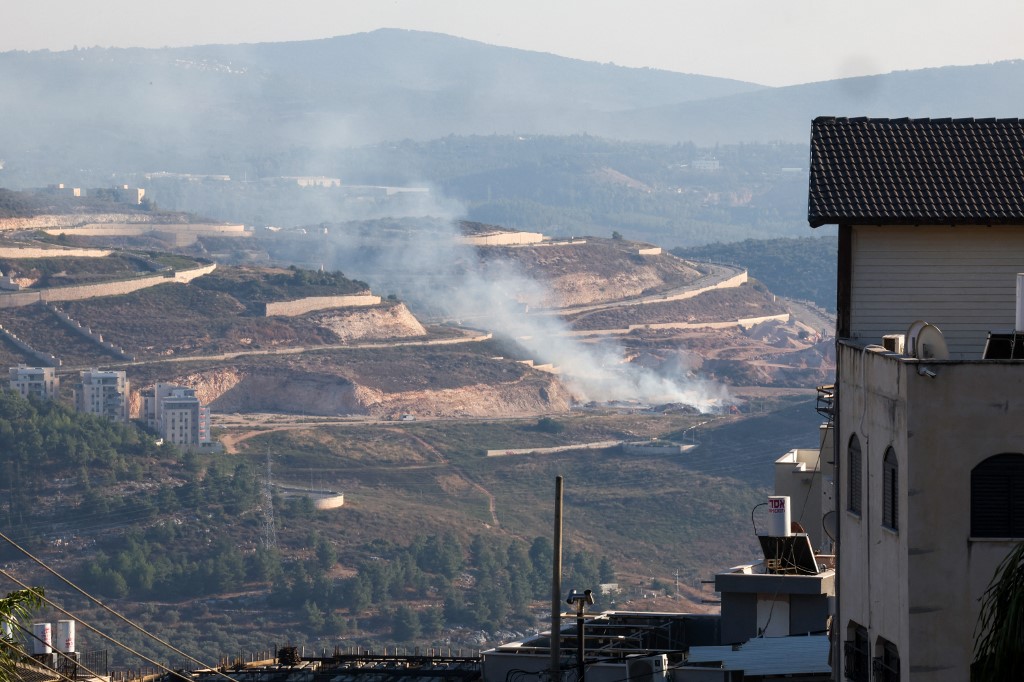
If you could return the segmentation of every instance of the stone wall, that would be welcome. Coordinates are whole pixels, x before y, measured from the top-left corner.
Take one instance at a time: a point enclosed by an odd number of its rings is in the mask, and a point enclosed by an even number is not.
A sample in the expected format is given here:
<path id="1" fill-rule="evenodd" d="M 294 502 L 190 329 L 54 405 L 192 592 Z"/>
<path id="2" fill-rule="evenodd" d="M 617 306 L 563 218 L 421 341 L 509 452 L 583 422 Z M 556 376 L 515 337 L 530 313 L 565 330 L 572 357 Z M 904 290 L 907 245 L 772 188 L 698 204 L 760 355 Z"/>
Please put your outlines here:
<path id="1" fill-rule="evenodd" d="M 741 318 L 737 320 L 712 322 L 681 322 L 638 324 L 630 325 L 626 328 L 598 330 L 587 330 L 567 332 L 568 335 L 576 337 L 623 335 L 639 330 L 657 330 L 674 329 L 678 330 L 699 329 L 723 329 L 737 327 L 747 329 L 761 323 L 771 321 L 779 321 L 787 324 L 790 319 L 790 313 L 780 313 L 782 314 L 748 318 Z"/>
<path id="2" fill-rule="evenodd" d="M 558 453 L 576 450 L 584 450 L 605 449 L 620 446 L 623 441 L 613 440 L 580 444 L 548 447 L 526 448 L 514 448 L 494 450 L 486 450 L 486 457 L 492 457 L 531 454 L 547 454 Z"/>
<path id="3" fill-rule="evenodd" d="M 93 332 L 90 327 L 83 326 L 81 323 L 73 319 L 66 313 L 52 305 L 50 309 L 54 314 L 66 327 L 100 347 L 100 349 L 120 359 L 131 361 L 135 360 L 134 356 L 129 354 L 122 348 L 109 341 L 105 341 L 102 334 Z"/>
<path id="4" fill-rule="evenodd" d="M 266 304 L 265 313 L 266 317 L 275 316 L 297 316 L 313 311 L 335 308 L 352 307 L 362 307 L 378 305 L 383 301 L 380 296 L 365 294 L 361 295 L 309 297 L 292 301 L 272 302 Z"/>
<path id="5" fill-rule="evenodd" d="M 66 228 L 72 228 L 92 223 L 150 223 L 152 219 L 151 215 L 143 214 L 125 213 L 97 214 L 82 214 L 41 215 L 28 217 L 6 218 L 0 219 L 0 231 L 8 231 L 28 229 L 60 230 Z"/>
<path id="6" fill-rule="evenodd" d="M 7 258 L 48 258 L 65 257 L 96 258 L 110 256 L 114 251 L 102 249 L 74 248 L 47 248 L 23 246 L 15 247 L 0 247 L 0 257 Z"/>
<path id="7" fill-rule="evenodd" d="M 213 272 L 216 268 L 216 264 L 210 264 L 193 269 L 102 283 L 44 289 L 37 291 L 24 291 L 7 294 L 0 294 L 0 308 L 25 306 L 38 302 L 51 302 L 77 300 L 99 297 L 121 295 L 168 282 L 187 283 L 200 276 Z"/>
<path id="8" fill-rule="evenodd" d="M 40 366 L 57 367 L 61 366 L 61 361 L 51 354 L 38 351 L 19 338 L 12 332 L 0 325 L 0 335 L 14 345 L 20 350 L 37 359 Z"/>
<path id="9" fill-rule="evenodd" d="M 543 233 L 525 232 L 498 232 L 489 234 L 466 236 L 461 237 L 461 243 L 476 246 L 496 246 L 515 245 L 534 244 L 543 241 L 544 237 Z"/>

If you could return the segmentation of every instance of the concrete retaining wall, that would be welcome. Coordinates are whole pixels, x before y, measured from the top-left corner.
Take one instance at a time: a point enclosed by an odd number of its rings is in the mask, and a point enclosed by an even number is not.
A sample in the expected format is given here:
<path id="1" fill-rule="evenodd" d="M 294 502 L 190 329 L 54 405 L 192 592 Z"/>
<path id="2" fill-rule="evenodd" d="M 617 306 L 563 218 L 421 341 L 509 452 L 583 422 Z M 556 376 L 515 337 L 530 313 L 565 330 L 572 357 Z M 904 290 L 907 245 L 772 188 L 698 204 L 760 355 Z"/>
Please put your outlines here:
<path id="1" fill-rule="evenodd" d="M 314 501 L 314 507 L 318 510 L 328 510 L 342 507 L 344 504 L 344 494 L 340 494 L 336 496 L 321 498 Z"/>
<path id="2" fill-rule="evenodd" d="M 114 251 L 101 249 L 73 248 L 53 248 L 25 247 L 0 247 L 0 257 L 20 259 L 37 258 L 74 257 L 81 258 L 96 258 L 110 256 Z"/>
<path id="3" fill-rule="evenodd" d="M 501 232 L 481 235 L 463 236 L 461 239 L 462 243 L 475 246 L 494 246 L 515 245 L 534 244 L 543 241 L 544 237 L 543 233 L 525 232 Z"/>
<path id="4" fill-rule="evenodd" d="M 12 332 L 0 325 L 0 336 L 5 338 L 18 348 L 38 360 L 40 366 L 58 367 L 62 364 L 61 361 L 51 354 L 47 354 L 36 350 L 20 339 Z"/>
<path id="5" fill-rule="evenodd" d="M 7 231 L 27 229 L 55 229 L 59 231 L 63 229 L 76 227 L 91 223 L 151 223 L 151 216 L 146 214 L 123 213 L 113 213 L 109 214 L 76 214 L 40 215 L 28 217 L 8 218 L 0 219 L 0 231 Z"/>
<path id="6" fill-rule="evenodd" d="M 659 301 L 655 300 L 650 302 L 683 300 L 695 297 L 703 293 L 714 290 L 732 288 L 740 286 L 748 281 L 748 273 L 745 269 L 744 271 L 712 285 L 692 290 L 681 292 L 666 296 Z"/>
<path id="7" fill-rule="evenodd" d="M 591 443 L 550 447 L 530 448 L 487 450 L 485 456 L 490 457 L 529 454 L 540 454 L 555 453 L 576 450 L 603 449 L 619 446 L 623 441 L 602 441 Z"/>
<path id="8" fill-rule="evenodd" d="M 149 275 L 137 278 L 96 284 L 52 288 L 35 291 L 24 291 L 8 294 L 0 294 L 0 308 L 25 306 L 38 302 L 52 302 L 78 300 L 99 297 L 121 295 L 157 285 L 171 282 L 186 283 L 200 276 L 213 272 L 217 268 L 215 263 L 193 269 L 157 275 Z"/>
<path id="9" fill-rule="evenodd" d="M 51 306 L 50 309 L 54 314 L 66 327 L 100 347 L 100 349 L 118 358 L 130 361 L 134 361 L 135 357 L 129 354 L 122 348 L 108 341 L 105 341 L 101 334 L 93 332 L 90 327 L 86 327 L 55 306 Z"/>
<path id="10" fill-rule="evenodd" d="M 382 301 L 380 296 L 365 294 L 360 295 L 311 297 L 289 301 L 266 303 L 265 316 L 297 316 L 313 311 L 326 309 L 350 307 L 365 307 L 379 305 Z"/>
<path id="11" fill-rule="evenodd" d="M 71 236 L 139 236 L 155 232 L 173 234 L 187 234 L 199 236 L 247 236 L 252 233 L 247 233 L 243 224 L 191 223 L 116 222 L 91 222 L 68 228 L 56 227 L 42 228 L 49 234 L 65 234 Z"/>
<path id="12" fill-rule="evenodd" d="M 691 445 L 685 446 L 679 444 L 660 442 L 661 443 L 639 442 L 631 442 L 629 443 L 623 443 L 622 447 L 624 454 L 643 455 L 648 455 L 681 454 L 687 449 L 695 447 Z"/>
<path id="13" fill-rule="evenodd" d="M 747 329 L 757 324 L 770 321 L 790 322 L 790 313 L 748 318 L 743 318 L 733 321 L 707 322 L 684 322 L 658 323 L 631 325 L 627 328 L 598 330 L 585 330 L 568 332 L 568 335 L 576 337 L 616 335 L 625 335 L 637 330 L 688 329 L 723 329 L 737 327 Z"/>

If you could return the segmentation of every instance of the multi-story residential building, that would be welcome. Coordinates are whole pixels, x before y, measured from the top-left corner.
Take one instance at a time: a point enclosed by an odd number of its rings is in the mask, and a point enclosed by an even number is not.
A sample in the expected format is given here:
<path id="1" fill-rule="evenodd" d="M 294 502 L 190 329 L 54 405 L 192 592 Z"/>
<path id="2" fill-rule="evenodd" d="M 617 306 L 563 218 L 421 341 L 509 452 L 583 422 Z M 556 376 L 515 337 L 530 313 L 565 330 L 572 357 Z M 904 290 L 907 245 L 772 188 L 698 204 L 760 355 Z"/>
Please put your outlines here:
<path id="1" fill-rule="evenodd" d="M 81 382 L 76 391 L 76 406 L 78 411 L 100 415 L 115 421 L 127 421 L 129 417 L 129 384 L 125 371 L 106 371 L 92 369 L 80 372 Z"/>
<path id="2" fill-rule="evenodd" d="M 1024 283 L 1018 275 L 1024 268 L 1024 120 L 994 120 L 817 118 L 812 125 L 808 218 L 811 226 L 838 225 L 837 373 L 833 405 L 835 464 L 835 526 L 838 560 L 838 605 L 833 624 L 837 680 L 916 680 L 961 682 L 969 679 L 981 598 L 1003 556 L 1024 537 L 1024 417 Z"/>
<path id="3" fill-rule="evenodd" d="M 200 446 L 210 442 L 209 419 L 209 409 L 201 404 L 193 389 L 166 383 L 158 383 L 152 388 L 143 393 L 143 409 L 147 425 L 157 431 L 166 441 L 183 446 Z"/>
<path id="4" fill-rule="evenodd" d="M 33 396 L 42 400 L 51 400 L 57 397 L 59 386 L 59 380 L 53 367 L 29 367 L 21 365 L 9 368 L 10 389 L 16 391 L 23 397 L 27 398 Z"/>

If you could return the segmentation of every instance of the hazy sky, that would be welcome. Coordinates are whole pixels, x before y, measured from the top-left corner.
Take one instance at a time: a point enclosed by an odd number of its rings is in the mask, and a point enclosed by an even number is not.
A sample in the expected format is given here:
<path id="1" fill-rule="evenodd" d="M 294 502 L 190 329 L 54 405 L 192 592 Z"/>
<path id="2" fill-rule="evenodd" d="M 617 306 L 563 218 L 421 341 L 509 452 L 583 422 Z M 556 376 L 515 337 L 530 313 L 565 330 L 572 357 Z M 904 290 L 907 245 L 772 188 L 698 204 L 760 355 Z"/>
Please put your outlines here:
<path id="1" fill-rule="evenodd" d="M 74 47 L 154 47 L 220 43 L 269 42 L 323 38 L 389 27 L 434 31 L 490 43 L 627 66 L 645 66 L 780 85 L 949 64 L 975 64 L 1024 57 L 1018 34 L 1024 25 L 1024 3 L 1019 0 L 859 0 L 855 3 L 826 0 L 336 0 L 179 0 L 159 2 L 152 0 L 0 0 L 0 50 L 70 49 Z"/>

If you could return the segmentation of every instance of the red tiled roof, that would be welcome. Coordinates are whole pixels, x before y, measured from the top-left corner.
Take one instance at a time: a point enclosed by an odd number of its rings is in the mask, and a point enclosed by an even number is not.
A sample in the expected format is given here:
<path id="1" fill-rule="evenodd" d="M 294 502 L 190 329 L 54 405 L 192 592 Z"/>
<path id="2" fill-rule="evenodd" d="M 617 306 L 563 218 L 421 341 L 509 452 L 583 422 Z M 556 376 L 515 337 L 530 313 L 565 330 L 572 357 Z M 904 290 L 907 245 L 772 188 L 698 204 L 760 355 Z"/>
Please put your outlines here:
<path id="1" fill-rule="evenodd" d="M 820 117 L 812 122 L 808 220 L 812 227 L 828 224 L 989 224 L 1024 223 L 1024 121 L 1017 119 L 897 119 Z"/>

